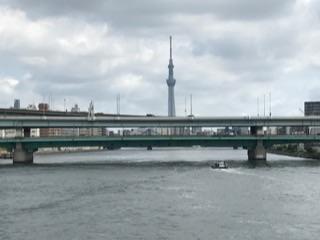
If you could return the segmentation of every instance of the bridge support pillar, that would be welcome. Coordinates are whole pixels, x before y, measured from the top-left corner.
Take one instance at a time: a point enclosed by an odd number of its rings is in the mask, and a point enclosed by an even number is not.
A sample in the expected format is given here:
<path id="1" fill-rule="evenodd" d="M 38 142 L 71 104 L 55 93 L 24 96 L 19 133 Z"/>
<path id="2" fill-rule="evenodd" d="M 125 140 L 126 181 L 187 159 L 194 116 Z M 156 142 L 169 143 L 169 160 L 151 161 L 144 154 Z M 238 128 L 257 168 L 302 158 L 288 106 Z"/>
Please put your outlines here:
<path id="1" fill-rule="evenodd" d="M 266 162 L 266 159 L 267 155 L 266 150 L 263 144 L 263 142 L 262 140 L 258 140 L 255 147 L 251 148 L 248 149 L 248 158 L 249 162 L 255 163 L 260 162 Z M 250 134 L 255 136 L 264 135 L 263 131 L 263 127 L 262 127 L 252 126 L 254 127 L 250 127 Z"/>
<path id="2" fill-rule="evenodd" d="M 254 148 L 250 149 L 248 149 L 248 158 L 249 162 L 250 162 L 256 163 L 257 161 L 261 162 L 259 161 L 265 162 L 267 157 L 266 149 L 265 148 L 263 144 L 262 140 L 258 140 L 256 146 Z"/>
<path id="3" fill-rule="evenodd" d="M 13 154 L 13 163 L 16 164 L 32 164 L 33 162 L 33 151 L 31 150 L 32 151 L 23 148 L 23 146 L 21 143 L 17 143 L 14 149 Z"/>

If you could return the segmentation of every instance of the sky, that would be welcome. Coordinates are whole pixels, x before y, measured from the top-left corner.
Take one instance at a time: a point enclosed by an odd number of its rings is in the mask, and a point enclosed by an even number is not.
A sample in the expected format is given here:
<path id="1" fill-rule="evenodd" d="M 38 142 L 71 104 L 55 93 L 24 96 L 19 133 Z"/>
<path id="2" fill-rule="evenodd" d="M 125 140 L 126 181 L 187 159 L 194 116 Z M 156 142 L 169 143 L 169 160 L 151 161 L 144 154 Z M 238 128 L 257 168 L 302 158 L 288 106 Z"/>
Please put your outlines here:
<path id="1" fill-rule="evenodd" d="M 190 107 L 189 95 L 193 95 L 193 113 L 197 116 L 244 116 L 269 115 L 270 107 L 273 116 L 302 115 L 304 101 L 320 101 L 320 2 L 315 0 L 270 0 L 266 1 L 248 0 L 177 0 L 173 1 L 137 0 L 0 0 L 0 107 L 11 107 L 15 98 L 20 99 L 22 107 L 41 102 L 50 102 L 52 109 L 63 110 L 65 103 L 69 110 L 76 102 L 82 110 L 87 110 L 91 99 L 94 103 L 96 112 L 116 113 L 116 95 L 121 94 L 121 113 L 167 115 L 168 91 L 166 81 L 168 74 L 169 46 L 169 36 L 173 35 L 173 59 L 174 63 L 176 112 L 179 116 L 185 116 L 185 104 L 189 115 Z"/>

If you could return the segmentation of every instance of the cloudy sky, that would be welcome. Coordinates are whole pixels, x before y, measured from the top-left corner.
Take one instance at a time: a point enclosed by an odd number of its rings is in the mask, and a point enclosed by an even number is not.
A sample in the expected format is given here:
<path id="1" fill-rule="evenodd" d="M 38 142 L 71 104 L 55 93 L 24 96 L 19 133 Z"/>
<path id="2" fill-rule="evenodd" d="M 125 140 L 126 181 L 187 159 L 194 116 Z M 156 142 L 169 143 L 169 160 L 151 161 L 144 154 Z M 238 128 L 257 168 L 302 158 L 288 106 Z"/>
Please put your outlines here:
<path id="1" fill-rule="evenodd" d="M 121 93 L 121 113 L 150 113 L 167 115 L 167 89 L 166 80 L 168 73 L 169 35 L 173 35 L 174 47 L 173 51 L 174 57 L 176 85 L 175 92 L 177 115 L 185 115 L 185 97 L 193 93 L 193 110 L 196 115 L 257 115 L 257 99 L 260 99 L 260 114 L 263 114 L 263 100 L 265 94 L 267 114 L 269 110 L 269 93 L 271 93 L 272 115 L 300 115 L 304 100 L 320 100 L 320 2 L 315 0 L 270 0 L 266 1 L 248 0 L 161 0 L 54 0 L 0 0 L 0 107 L 12 106 L 14 98 L 20 98 L 22 107 L 51 99 L 53 109 L 64 109 L 64 98 L 69 109 L 76 102 L 82 110 L 88 109 L 89 100 L 94 100 L 96 110 L 111 113 L 116 112 L 116 96 Z"/>

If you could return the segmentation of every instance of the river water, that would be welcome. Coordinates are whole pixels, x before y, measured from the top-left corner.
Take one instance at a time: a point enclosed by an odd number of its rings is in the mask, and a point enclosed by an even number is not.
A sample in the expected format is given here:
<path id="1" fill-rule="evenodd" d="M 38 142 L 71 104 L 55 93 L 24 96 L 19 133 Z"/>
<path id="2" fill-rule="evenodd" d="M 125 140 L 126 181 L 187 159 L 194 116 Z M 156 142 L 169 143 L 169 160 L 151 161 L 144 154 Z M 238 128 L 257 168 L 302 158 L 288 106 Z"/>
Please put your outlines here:
<path id="1" fill-rule="evenodd" d="M 206 148 L 176 149 L 156 149 L 149 151 L 138 149 L 77 153 L 36 155 L 34 166 L 12 166 L 11 162 L 2 160 L 0 164 L 0 239 L 28 240 L 43 239 L 219 239 L 319 239 L 320 233 L 320 161 L 311 160 L 268 154 L 269 166 L 252 168 L 246 162 L 246 151 Z M 211 169 L 209 165 L 216 160 L 227 160 L 231 168 L 224 170 Z"/>

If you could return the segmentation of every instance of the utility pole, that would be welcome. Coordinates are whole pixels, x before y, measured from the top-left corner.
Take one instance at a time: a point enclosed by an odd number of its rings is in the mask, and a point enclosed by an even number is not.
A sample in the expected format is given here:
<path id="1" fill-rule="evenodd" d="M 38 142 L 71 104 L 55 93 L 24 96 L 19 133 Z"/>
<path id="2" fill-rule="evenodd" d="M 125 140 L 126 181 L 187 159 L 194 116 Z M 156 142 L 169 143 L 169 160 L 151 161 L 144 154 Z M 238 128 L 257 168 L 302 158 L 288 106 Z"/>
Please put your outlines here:
<path id="1" fill-rule="evenodd" d="M 187 97 L 185 95 L 185 108 L 184 110 L 185 114 L 185 118 L 187 115 Z"/>
<path id="2" fill-rule="evenodd" d="M 269 116 L 270 118 L 272 114 L 271 113 L 271 92 L 269 92 Z"/>
<path id="3" fill-rule="evenodd" d="M 257 97 L 257 115 L 259 118 L 259 97 Z"/>
<path id="4" fill-rule="evenodd" d="M 117 115 L 120 115 L 120 94 L 117 94 L 116 101 Z"/>
<path id="5" fill-rule="evenodd" d="M 266 108 L 265 99 L 265 93 L 264 96 L 264 118 L 265 116 L 265 109 L 266 111 L 265 106 Z"/>
<path id="6" fill-rule="evenodd" d="M 193 115 L 192 102 L 192 94 L 190 94 L 190 115 L 192 116 Z"/>

